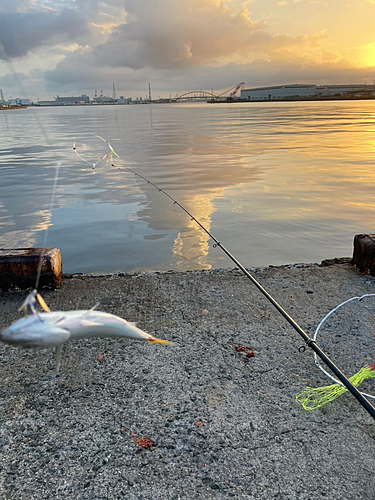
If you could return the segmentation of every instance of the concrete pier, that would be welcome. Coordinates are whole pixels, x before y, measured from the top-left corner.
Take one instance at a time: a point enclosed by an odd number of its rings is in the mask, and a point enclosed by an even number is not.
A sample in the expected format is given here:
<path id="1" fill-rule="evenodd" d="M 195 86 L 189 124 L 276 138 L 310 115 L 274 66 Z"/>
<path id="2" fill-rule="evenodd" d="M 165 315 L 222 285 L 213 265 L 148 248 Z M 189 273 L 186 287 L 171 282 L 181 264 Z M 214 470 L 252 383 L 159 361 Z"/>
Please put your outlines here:
<path id="1" fill-rule="evenodd" d="M 306 387 L 320 387 L 330 383 L 315 366 L 312 351 L 300 352 L 301 338 L 238 269 L 208 271 L 97 275 L 74 275 L 66 278 L 59 289 L 41 291 L 51 311 L 89 309 L 99 302 L 98 310 L 118 315 L 156 336 L 174 342 L 174 346 L 152 345 L 139 341 L 107 339 L 78 340 L 64 345 L 61 372 L 55 376 L 53 349 L 25 350 L 0 344 L 0 497 L 19 499 L 83 500 L 96 499 L 162 500 L 371 500 L 375 499 L 374 456 L 375 422 L 349 393 L 315 411 L 306 412 L 294 397 Z M 348 298 L 375 292 L 375 277 L 364 275 L 349 263 L 334 263 L 328 266 L 303 264 L 250 270 L 255 277 L 310 335 L 327 312 Z M 0 293 L 0 331 L 21 317 L 18 309 L 27 294 L 12 290 Z M 238 346 L 252 349 L 254 357 L 239 356 Z"/>

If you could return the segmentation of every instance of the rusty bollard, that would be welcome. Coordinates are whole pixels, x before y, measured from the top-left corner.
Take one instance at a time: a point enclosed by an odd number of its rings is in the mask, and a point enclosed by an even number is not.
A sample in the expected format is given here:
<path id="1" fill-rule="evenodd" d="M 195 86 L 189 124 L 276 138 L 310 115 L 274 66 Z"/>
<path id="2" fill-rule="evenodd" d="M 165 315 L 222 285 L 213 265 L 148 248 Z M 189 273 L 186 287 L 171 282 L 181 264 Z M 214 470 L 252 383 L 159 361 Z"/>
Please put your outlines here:
<path id="1" fill-rule="evenodd" d="M 360 234 L 354 236 L 354 249 L 352 263 L 354 265 L 363 273 L 375 276 L 375 234 Z"/>
<path id="2" fill-rule="evenodd" d="M 39 284 L 39 288 L 46 286 L 54 288 L 58 287 L 62 281 L 62 270 L 60 250 L 56 248 L 27 248 L 25 249 L 0 249 L 0 288 L 5 289 L 16 286 L 22 289 L 30 288 L 35 286 L 37 276 L 41 257 L 42 255 L 42 263 Z"/>

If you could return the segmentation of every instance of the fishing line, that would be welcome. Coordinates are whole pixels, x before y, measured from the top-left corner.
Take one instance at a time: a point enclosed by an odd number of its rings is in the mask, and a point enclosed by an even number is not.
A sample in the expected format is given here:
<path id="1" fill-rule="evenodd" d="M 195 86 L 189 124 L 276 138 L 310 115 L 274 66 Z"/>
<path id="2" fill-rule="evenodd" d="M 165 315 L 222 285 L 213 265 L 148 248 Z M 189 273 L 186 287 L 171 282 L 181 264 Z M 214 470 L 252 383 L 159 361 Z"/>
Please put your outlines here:
<path id="1" fill-rule="evenodd" d="M 121 167 L 116 166 L 113 160 L 113 156 L 120 158 L 114 150 L 109 142 L 99 136 L 96 136 L 106 143 L 107 147 L 107 158 L 111 166 L 119 170 L 131 172 L 131 173 L 145 181 L 167 197 L 184 212 L 189 216 L 191 221 L 193 221 L 214 241 L 213 248 L 219 247 L 230 259 L 258 289 L 286 320 L 303 339 L 307 347 L 311 348 L 314 352 L 327 366 L 337 378 L 375 420 L 375 409 L 364 396 L 318 345 L 315 339 L 312 339 L 269 293 L 248 271 L 223 245 L 210 231 L 183 206 L 167 192 L 138 172 L 127 166 Z M 300 352 L 305 351 L 305 346 L 301 346 Z"/>
<path id="2" fill-rule="evenodd" d="M 34 290 L 28 294 L 24 302 L 19 310 L 26 312 L 26 317 L 18 320 L 0 333 L 0 340 L 19 347 L 55 347 L 56 375 L 59 371 L 62 358 L 62 345 L 70 339 L 105 337 L 125 338 L 144 340 L 152 344 L 174 345 L 169 341 L 158 338 L 143 331 L 134 324 L 114 315 L 94 310 L 96 306 L 88 311 L 59 311 L 52 313 L 38 291 L 43 264 L 49 227 L 48 225 L 44 236 L 43 247 L 40 255 L 35 286 Z M 50 212 L 52 218 L 52 210 L 55 198 L 61 162 L 57 162 L 50 203 Z M 112 163 L 114 156 L 119 157 L 108 142 L 107 147 L 109 152 L 92 164 L 93 169 L 103 160 L 108 157 Z M 43 126 L 34 109 L 32 111 L 48 145 L 51 146 Z M 45 312 L 40 314 L 36 308 L 37 302 Z M 79 158 L 87 163 L 77 151 L 74 143 L 73 148 Z M 21 91 L 25 94 L 22 84 L 16 76 Z M 10 65 L 12 69 L 14 74 L 14 67 Z M 95 136 L 102 140 L 100 136 Z"/>
<path id="3" fill-rule="evenodd" d="M 30 312 L 36 298 L 42 306 L 48 308 L 42 298 L 37 292 L 39 285 L 46 248 L 47 236 L 48 238 L 49 225 L 48 225 L 44 236 L 42 250 L 40 254 L 35 285 L 32 298 L 30 295 L 30 300 L 25 302 Z M 50 205 L 49 203 L 49 208 L 51 215 L 57 189 L 58 178 L 61 165 L 61 162 L 57 162 L 53 184 Z M 48 146 L 53 147 L 49 139 L 42 122 L 33 107 L 31 107 L 31 111 L 43 135 Z M 11 61 L 7 61 L 7 64 L 20 89 L 22 94 L 26 97 L 26 92 L 24 87 L 15 70 L 14 66 Z M 84 162 L 85 160 L 81 157 Z"/>
<path id="4" fill-rule="evenodd" d="M 101 161 L 106 159 L 107 158 L 107 154 L 106 154 L 100 158 L 100 159 L 93 163 L 87 160 L 80 155 L 77 150 L 75 142 L 73 144 L 73 150 L 80 160 L 92 166 L 92 169 L 96 169 L 95 168 Z M 95 136 L 98 137 L 100 136 Z"/>
<path id="5" fill-rule="evenodd" d="M 35 286 L 35 290 L 37 290 L 39 286 L 39 283 L 41 275 L 44 255 L 46 250 L 46 245 L 49 227 L 49 225 L 45 232 L 42 249 L 42 252 L 40 256 Z M 52 191 L 51 199 L 49 209 L 52 216 L 52 210 L 54 203 L 57 187 L 59 173 L 61 162 L 58 162 L 56 167 L 55 174 Z"/>

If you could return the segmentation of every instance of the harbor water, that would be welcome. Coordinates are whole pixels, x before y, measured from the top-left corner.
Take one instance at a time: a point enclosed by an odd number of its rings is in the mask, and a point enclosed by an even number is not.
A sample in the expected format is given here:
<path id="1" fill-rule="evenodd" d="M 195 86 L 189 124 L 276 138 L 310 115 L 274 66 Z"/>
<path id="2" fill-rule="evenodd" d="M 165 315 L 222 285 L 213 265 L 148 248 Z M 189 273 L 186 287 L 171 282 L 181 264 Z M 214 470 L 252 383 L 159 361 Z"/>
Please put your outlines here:
<path id="1" fill-rule="evenodd" d="M 315 102 L 209 104 L 205 103 L 99 106 L 49 107 L 3 111 L 0 116 L 0 248 L 19 248 L 44 246 L 61 248 L 64 273 L 83 272 L 208 269 L 233 266 L 219 248 L 214 248 L 207 235 L 164 195 L 135 175 L 115 168 L 104 160 L 92 167 L 108 150 L 101 137 L 109 141 L 120 158 L 114 162 L 117 167 L 128 166 L 164 189 L 190 212 L 246 267 L 303 262 L 318 262 L 322 259 L 352 255 L 353 235 L 364 232 L 375 232 L 375 101 L 329 101 Z M 55 198 L 51 204 L 55 174 L 59 166 Z"/>

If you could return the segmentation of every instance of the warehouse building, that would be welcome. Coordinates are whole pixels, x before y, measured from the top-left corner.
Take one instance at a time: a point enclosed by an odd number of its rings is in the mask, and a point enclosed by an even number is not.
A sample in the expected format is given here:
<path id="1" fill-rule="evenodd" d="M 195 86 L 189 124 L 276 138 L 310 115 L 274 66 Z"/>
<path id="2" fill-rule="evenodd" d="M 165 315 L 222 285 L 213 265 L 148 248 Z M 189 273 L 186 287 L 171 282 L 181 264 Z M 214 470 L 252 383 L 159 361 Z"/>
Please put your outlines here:
<path id="1" fill-rule="evenodd" d="M 363 84 L 357 84 L 353 85 L 324 85 L 316 87 L 316 95 L 321 96 L 327 97 L 332 96 L 350 96 L 357 97 L 363 96 L 367 94 L 373 94 L 375 91 L 375 84 L 371 85 Z"/>
<path id="2" fill-rule="evenodd" d="M 309 97 L 315 94 L 316 85 L 291 84 L 293 85 L 287 85 L 264 87 L 249 89 L 241 89 L 241 99 L 252 100 L 273 100 L 289 98 L 304 97 Z"/>
<path id="3" fill-rule="evenodd" d="M 8 98 L 7 104 L 11 105 L 12 106 L 27 106 L 31 105 L 31 103 L 30 99 L 26 98 L 10 98 L 9 100 Z"/>
<path id="4" fill-rule="evenodd" d="M 69 97 L 56 96 L 55 100 L 58 105 L 68 105 L 81 104 L 86 103 L 86 104 L 90 103 L 90 99 L 87 95 L 83 94 L 83 95 L 76 97 L 73 96 Z"/>
<path id="5" fill-rule="evenodd" d="M 241 89 L 241 99 L 255 101 L 292 99 L 328 97 L 340 96 L 345 97 L 375 97 L 375 85 L 360 84 L 352 85 L 324 85 L 320 86 L 308 84 L 293 84 L 289 85 L 274 86 L 246 89 Z"/>

